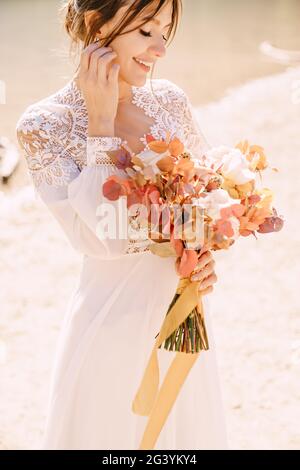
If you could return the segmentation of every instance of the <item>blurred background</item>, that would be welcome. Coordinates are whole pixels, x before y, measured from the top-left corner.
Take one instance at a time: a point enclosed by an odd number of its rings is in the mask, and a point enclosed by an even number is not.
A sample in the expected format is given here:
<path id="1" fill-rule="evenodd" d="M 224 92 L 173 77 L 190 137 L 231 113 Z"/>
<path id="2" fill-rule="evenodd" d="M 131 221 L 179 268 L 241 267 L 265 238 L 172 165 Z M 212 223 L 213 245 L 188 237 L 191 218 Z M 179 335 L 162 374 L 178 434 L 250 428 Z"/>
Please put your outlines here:
<path id="1" fill-rule="evenodd" d="M 165 59 L 156 65 L 155 77 L 167 77 L 185 89 L 196 107 L 224 96 L 225 91 L 248 80 L 279 72 L 285 69 L 288 62 L 284 60 L 278 62 L 261 51 L 261 45 L 266 41 L 280 49 L 298 51 L 298 63 L 300 63 L 300 39 L 299 34 L 300 0 L 209 0 L 184 0 L 184 13 L 178 33 L 170 47 Z M 0 80 L 5 83 L 5 105 L 0 105 L 0 134 L 15 140 L 14 123 L 26 106 L 54 92 L 72 78 L 76 65 L 69 57 L 69 40 L 58 14 L 58 8 L 61 2 L 57 0 L 0 0 Z"/>
<path id="2" fill-rule="evenodd" d="M 300 449 L 299 408 L 300 323 L 297 293 L 300 276 L 299 267 L 299 197 L 297 184 L 300 167 L 300 0 L 185 0 L 183 18 L 178 32 L 164 60 L 157 65 L 154 78 L 165 77 L 175 82 L 187 92 L 196 110 L 202 130 L 212 144 L 225 143 L 231 145 L 242 139 L 264 146 L 272 167 L 278 167 L 280 173 L 268 172 L 264 183 L 275 191 L 277 209 L 287 218 L 283 232 L 258 239 L 243 240 L 228 253 L 216 253 L 218 280 L 212 298 L 220 370 L 231 447 L 237 449 Z M 80 256 L 72 251 L 57 224 L 42 204 L 34 198 L 25 163 L 22 159 L 17 166 L 15 123 L 27 106 L 55 92 L 70 80 L 77 65 L 68 57 L 69 41 L 58 14 L 59 0 L 0 0 L 0 138 L 2 142 L 2 160 L 6 149 L 7 166 L 13 168 L 0 181 L 0 413 L 0 449 L 34 448 L 39 445 L 44 425 L 49 375 L 61 322 L 80 269 Z"/>

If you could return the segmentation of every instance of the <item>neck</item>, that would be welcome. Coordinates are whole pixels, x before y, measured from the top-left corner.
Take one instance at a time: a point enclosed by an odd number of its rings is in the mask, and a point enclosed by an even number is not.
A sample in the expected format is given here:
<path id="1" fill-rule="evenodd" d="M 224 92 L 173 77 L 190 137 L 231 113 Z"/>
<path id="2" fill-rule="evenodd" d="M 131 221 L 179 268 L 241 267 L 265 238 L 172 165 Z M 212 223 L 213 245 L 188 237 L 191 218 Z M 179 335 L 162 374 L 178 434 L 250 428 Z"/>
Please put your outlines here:
<path id="1" fill-rule="evenodd" d="M 119 80 L 118 85 L 119 83 L 119 103 L 131 103 L 132 99 L 132 90 L 131 85 L 130 85 L 126 82 L 122 80 Z"/>

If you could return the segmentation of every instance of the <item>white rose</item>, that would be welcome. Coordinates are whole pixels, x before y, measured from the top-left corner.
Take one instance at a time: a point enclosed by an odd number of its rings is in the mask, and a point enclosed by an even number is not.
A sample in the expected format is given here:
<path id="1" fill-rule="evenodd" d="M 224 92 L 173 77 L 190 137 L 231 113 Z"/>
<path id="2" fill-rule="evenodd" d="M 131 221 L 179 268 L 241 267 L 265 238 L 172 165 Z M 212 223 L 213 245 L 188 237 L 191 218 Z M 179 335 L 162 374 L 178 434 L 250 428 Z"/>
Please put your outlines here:
<path id="1" fill-rule="evenodd" d="M 243 153 L 238 149 L 231 149 L 230 153 L 223 158 L 223 164 L 221 170 L 222 175 L 226 178 L 232 181 L 234 184 L 239 185 L 247 183 L 255 178 L 254 174 L 249 168 L 249 163 Z"/>
<path id="2" fill-rule="evenodd" d="M 222 163 L 224 156 L 230 153 L 231 149 L 232 148 L 222 145 L 220 146 L 211 148 L 207 153 L 206 151 L 206 156 L 211 159 L 217 163 Z"/>
<path id="3" fill-rule="evenodd" d="M 198 198 L 193 198 L 192 201 L 194 205 L 201 207 L 205 209 L 209 217 L 210 217 L 215 221 L 221 218 L 220 211 L 224 208 L 231 206 L 231 205 L 240 203 L 240 199 L 234 199 L 229 196 L 228 192 L 222 189 L 217 189 L 208 193 L 206 197 L 197 199 Z"/>
<path id="4" fill-rule="evenodd" d="M 207 152 L 207 156 L 212 160 L 214 164 L 218 167 L 222 164 L 221 172 L 224 177 L 230 180 L 237 185 L 244 184 L 254 179 L 254 173 L 250 169 L 250 164 L 243 153 L 237 148 L 231 148 L 223 145 L 221 146 L 213 148 Z"/>

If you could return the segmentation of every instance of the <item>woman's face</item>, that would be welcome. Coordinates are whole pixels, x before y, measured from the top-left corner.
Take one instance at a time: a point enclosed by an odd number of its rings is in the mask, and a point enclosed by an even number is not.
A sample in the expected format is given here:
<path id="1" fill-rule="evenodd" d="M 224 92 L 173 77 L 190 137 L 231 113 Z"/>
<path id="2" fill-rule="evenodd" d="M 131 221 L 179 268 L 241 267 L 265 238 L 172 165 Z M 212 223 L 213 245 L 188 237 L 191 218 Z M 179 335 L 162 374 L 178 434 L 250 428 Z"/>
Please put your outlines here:
<path id="1" fill-rule="evenodd" d="M 154 18 L 139 28 L 131 32 L 116 37 L 110 44 L 110 45 L 117 54 L 117 58 L 112 63 L 120 63 L 119 80 L 134 86 L 143 86 L 154 63 L 159 59 L 164 57 L 166 53 L 166 36 L 172 21 L 172 1 L 168 1 Z M 112 20 L 102 27 L 100 37 L 107 37 L 113 31 L 128 8 L 128 5 L 120 9 Z M 155 6 L 155 2 L 141 14 L 137 16 L 133 23 L 127 26 L 123 33 L 132 29 L 140 24 L 144 18 L 151 14 Z M 145 62 L 146 66 L 138 63 L 139 60 Z"/>

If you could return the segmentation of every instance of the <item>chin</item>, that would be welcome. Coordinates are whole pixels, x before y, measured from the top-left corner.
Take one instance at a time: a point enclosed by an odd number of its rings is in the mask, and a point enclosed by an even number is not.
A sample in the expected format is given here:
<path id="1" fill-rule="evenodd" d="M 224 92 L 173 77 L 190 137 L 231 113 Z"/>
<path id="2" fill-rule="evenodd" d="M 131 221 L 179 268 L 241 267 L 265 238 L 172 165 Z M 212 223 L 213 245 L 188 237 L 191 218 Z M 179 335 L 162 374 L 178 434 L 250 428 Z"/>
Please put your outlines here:
<path id="1" fill-rule="evenodd" d="M 145 76 L 134 76 L 128 77 L 125 79 L 124 80 L 128 85 L 133 86 L 140 87 L 145 85 L 147 80 L 147 74 L 143 75 Z"/>

